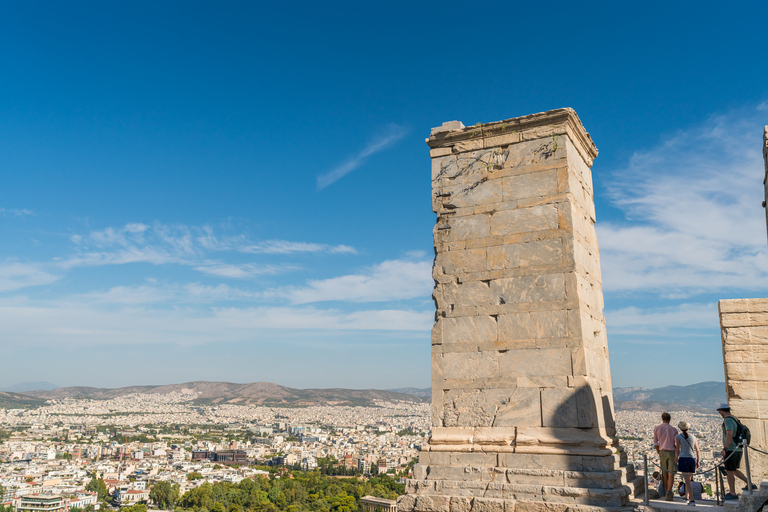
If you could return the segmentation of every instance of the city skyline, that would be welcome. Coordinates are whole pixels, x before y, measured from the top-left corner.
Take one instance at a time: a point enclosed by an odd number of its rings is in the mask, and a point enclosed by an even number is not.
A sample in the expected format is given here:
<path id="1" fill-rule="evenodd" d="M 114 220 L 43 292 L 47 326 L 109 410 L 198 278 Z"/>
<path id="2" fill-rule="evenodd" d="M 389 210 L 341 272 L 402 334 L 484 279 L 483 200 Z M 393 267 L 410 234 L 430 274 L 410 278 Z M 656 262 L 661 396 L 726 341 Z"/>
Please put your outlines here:
<path id="1" fill-rule="evenodd" d="M 768 280 L 768 249 L 763 208 L 761 136 L 768 119 L 768 77 L 749 52 L 761 44 L 760 16 L 744 17 L 726 10 L 666 6 L 664 17 L 615 5 L 592 11 L 559 2 L 543 38 L 535 7 L 494 6 L 494 18 L 514 20 L 514 40 L 530 42 L 517 49 L 506 30 L 489 30 L 487 15 L 448 2 L 440 10 L 414 5 L 318 7 L 258 6 L 235 2 L 214 6 L 181 3 L 110 5 L 88 2 L 74 6 L 43 2 L 45 10 L 29 5 L 7 6 L 0 22 L 6 77 L 0 81 L 0 348 L 5 364 L 0 387 L 41 379 L 62 386 L 116 387 L 196 381 L 273 382 L 294 388 L 425 388 L 430 382 L 432 226 L 427 138 L 431 127 L 456 119 L 468 126 L 561 107 L 574 107 L 601 152 L 592 167 L 613 387 L 681 385 L 723 379 L 717 299 L 765 296 Z M 460 11 L 464 33 L 450 31 Z M 657 38 L 640 37 L 652 26 Z"/>

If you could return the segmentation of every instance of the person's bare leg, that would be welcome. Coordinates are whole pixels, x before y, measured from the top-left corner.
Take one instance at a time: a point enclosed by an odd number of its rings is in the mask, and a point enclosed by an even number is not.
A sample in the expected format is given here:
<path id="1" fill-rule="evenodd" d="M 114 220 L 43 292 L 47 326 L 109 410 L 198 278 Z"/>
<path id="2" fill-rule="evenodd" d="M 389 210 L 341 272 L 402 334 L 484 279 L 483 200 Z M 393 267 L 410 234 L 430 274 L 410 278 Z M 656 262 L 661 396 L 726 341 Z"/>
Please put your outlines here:
<path id="1" fill-rule="evenodd" d="M 735 478 L 734 471 L 730 471 L 726 470 L 726 475 L 729 489 L 729 493 L 733 495 L 736 495 L 735 488 Z"/>
<path id="2" fill-rule="evenodd" d="M 686 497 L 688 501 L 694 501 L 692 486 L 691 480 L 693 476 L 689 473 L 684 473 L 683 478 L 685 486 L 686 493 Z"/>
<path id="3" fill-rule="evenodd" d="M 674 491 L 673 486 L 674 488 L 674 474 L 670 472 L 666 472 L 664 475 L 665 491 L 667 494 Z"/>
<path id="4" fill-rule="evenodd" d="M 734 475 L 746 483 L 747 483 L 747 479 L 745 475 L 739 470 L 734 470 L 733 473 Z"/>

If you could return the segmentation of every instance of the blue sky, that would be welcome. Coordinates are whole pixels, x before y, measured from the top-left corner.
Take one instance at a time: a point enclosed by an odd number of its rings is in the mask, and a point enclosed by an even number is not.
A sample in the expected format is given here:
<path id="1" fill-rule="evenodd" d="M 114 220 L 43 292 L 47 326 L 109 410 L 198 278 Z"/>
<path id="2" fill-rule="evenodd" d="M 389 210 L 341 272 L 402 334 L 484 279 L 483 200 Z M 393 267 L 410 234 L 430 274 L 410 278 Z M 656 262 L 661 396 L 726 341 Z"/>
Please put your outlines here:
<path id="1" fill-rule="evenodd" d="M 206 380 L 269 381 L 295 387 L 427 387 L 429 383 L 429 333 L 432 318 L 430 168 L 425 136 L 444 121 L 489 122 L 559 107 L 574 107 L 601 151 L 593 168 L 613 385 L 653 387 L 723 379 L 716 301 L 720 298 L 767 296 L 768 252 L 762 197 L 761 129 L 768 123 L 768 70 L 761 57 L 768 4 L 748 1 L 736 9 L 715 2 L 643 3 L 426 3 L 88 2 L 9 2 L 0 7 L 0 284 L 0 387 L 42 379 L 61 385 L 117 386 Z"/>

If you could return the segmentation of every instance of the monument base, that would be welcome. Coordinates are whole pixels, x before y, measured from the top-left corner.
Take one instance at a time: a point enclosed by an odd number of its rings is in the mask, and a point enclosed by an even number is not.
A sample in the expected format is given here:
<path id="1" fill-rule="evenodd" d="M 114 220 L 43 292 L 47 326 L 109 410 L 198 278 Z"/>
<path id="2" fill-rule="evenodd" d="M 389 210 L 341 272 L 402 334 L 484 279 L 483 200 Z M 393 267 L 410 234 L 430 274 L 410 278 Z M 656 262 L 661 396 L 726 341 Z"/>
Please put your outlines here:
<path id="1" fill-rule="evenodd" d="M 642 477 L 635 476 L 634 467 L 626 464 L 626 455 L 623 451 L 611 455 L 593 456 L 492 452 L 475 453 L 442 451 L 422 451 L 419 456 L 419 464 L 414 467 L 414 478 L 406 482 L 406 494 L 398 499 L 398 512 L 563 512 L 598 507 L 602 509 L 628 506 L 636 487 L 642 486 Z"/>

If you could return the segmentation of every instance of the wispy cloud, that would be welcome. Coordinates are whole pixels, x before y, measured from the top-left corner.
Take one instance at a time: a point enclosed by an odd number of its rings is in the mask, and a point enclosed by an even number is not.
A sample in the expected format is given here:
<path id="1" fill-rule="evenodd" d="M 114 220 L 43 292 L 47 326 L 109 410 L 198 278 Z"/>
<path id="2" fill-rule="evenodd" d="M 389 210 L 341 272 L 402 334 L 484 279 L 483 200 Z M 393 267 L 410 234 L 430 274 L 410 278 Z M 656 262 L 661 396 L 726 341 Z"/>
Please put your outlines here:
<path id="1" fill-rule="evenodd" d="M 60 279 L 60 276 L 52 274 L 44 270 L 38 265 L 15 262 L 8 262 L 4 263 L 0 263 L 0 292 L 4 292 L 11 291 L 33 286 L 38 286 L 52 283 Z"/>
<path id="2" fill-rule="evenodd" d="M 371 267 L 360 273 L 321 280 L 309 280 L 306 287 L 286 287 L 269 292 L 265 292 L 265 296 L 272 295 L 285 298 L 294 304 L 301 304 L 328 301 L 369 302 L 379 302 L 428 297 L 434 284 L 431 275 L 431 261 L 406 259 L 384 261 Z"/>
<path id="3" fill-rule="evenodd" d="M 261 275 L 273 275 L 283 271 L 298 268 L 285 265 L 284 266 L 245 264 L 231 264 L 220 262 L 210 262 L 193 268 L 196 270 L 211 275 L 222 277 L 241 279 L 255 277 Z"/>
<path id="4" fill-rule="evenodd" d="M 0 216 L 9 217 L 14 217 L 33 216 L 34 212 L 28 209 L 10 208 L 0 208 Z"/>
<path id="5" fill-rule="evenodd" d="M 718 316 L 717 303 L 684 303 L 668 307 L 643 309 L 634 306 L 615 310 L 607 310 L 605 314 L 608 331 L 610 335 L 629 335 L 645 339 L 675 337 L 700 336 L 703 331 L 710 333 L 718 331 Z"/>
<path id="6" fill-rule="evenodd" d="M 701 125 L 668 137 L 655 147 L 635 154 L 627 167 L 616 173 L 609 186 L 611 201 L 626 213 L 627 222 L 598 222 L 604 288 L 607 292 L 629 290 L 653 291 L 668 297 L 681 297 L 704 292 L 731 289 L 765 289 L 768 285 L 768 248 L 766 244 L 765 211 L 761 208 L 763 171 L 761 140 L 765 118 L 761 107 L 737 110 L 710 119 Z"/>
<path id="7" fill-rule="evenodd" d="M 294 242 L 279 240 L 272 240 L 252 245 L 244 245 L 239 248 L 240 252 L 249 253 L 280 254 L 305 253 L 316 253 L 321 252 L 333 254 L 357 254 L 357 252 L 353 247 L 345 245 L 338 245 L 334 246 L 325 244 L 310 243 L 302 242 Z"/>
<path id="8" fill-rule="evenodd" d="M 372 310 L 349 312 L 309 307 L 205 308 L 179 306 L 172 308 L 148 308 L 126 299 L 117 309 L 107 309 L 91 301 L 68 301 L 47 305 L 32 305 L 19 301 L 15 303 L 5 300 L 0 302 L 0 324 L 7 333 L 26 346 L 60 346 L 77 347 L 109 344 L 170 343 L 185 345 L 225 342 L 252 342 L 260 333 L 280 331 L 303 336 L 337 331 L 399 331 L 427 333 L 433 319 L 433 311 L 390 310 Z M 135 290 L 140 296 L 143 290 Z"/>
<path id="9" fill-rule="evenodd" d="M 253 262 L 239 263 L 224 262 L 210 256 L 218 253 L 233 252 L 245 254 L 285 254 L 303 253 L 356 254 L 357 250 L 347 245 L 336 245 L 280 240 L 253 240 L 244 234 L 217 233 L 212 226 L 200 226 L 131 223 L 119 228 L 112 227 L 74 235 L 70 238 L 77 250 L 73 256 L 56 259 L 56 266 L 66 269 L 87 266 L 120 265 L 132 263 L 148 263 L 154 265 L 176 264 L 188 266 L 200 272 L 221 277 L 242 279 L 296 269 L 296 265 L 266 265 Z"/>
<path id="10" fill-rule="evenodd" d="M 213 286 L 191 283 L 182 285 L 173 283 L 162 283 L 160 284 L 146 284 L 135 286 L 116 286 L 104 291 L 96 291 L 84 294 L 74 295 L 68 300 L 85 304 L 116 305 L 149 305 L 161 303 L 178 304 L 205 304 L 256 299 L 260 297 L 260 293 L 231 287 L 224 284 Z"/>
<path id="11" fill-rule="evenodd" d="M 328 186 L 359 167 L 366 159 L 372 155 L 382 151 L 391 146 L 406 135 L 407 130 L 395 124 L 389 125 L 384 133 L 373 140 L 361 151 L 355 156 L 345 163 L 322 175 L 318 176 L 317 181 L 317 189 L 320 190 Z"/>

